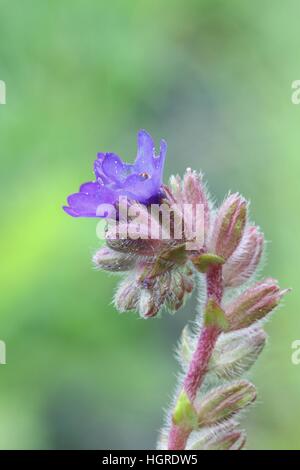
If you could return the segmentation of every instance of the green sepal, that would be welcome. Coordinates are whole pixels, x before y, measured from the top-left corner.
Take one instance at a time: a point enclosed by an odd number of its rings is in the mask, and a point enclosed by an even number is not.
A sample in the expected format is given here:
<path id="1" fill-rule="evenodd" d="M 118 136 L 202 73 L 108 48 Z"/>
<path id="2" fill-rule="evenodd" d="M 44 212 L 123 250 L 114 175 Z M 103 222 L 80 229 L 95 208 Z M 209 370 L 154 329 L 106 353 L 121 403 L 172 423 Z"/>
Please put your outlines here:
<path id="1" fill-rule="evenodd" d="M 178 265 L 184 265 L 187 259 L 187 255 L 186 246 L 183 242 L 183 244 L 178 245 L 167 250 L 161 253 L 159 257 L 161 260 L 173 262 Z"/>
<path id="2" fill-rule="evenodd" d="M 215 326 L 224 331 L 228 330 L 229 326 L 229 323 L 222 308 L 219 305 L 219 304 L 212 299 L 210 299 L 207 303 L 204 314 L 204 322 L 205 326 Z"/>
<path id="3" fill-rule="evenodd" d="M 224 264 L 225 261 L 223 257 L 217 255 L 212 253 L 204 253 L 192 259 L 193 263 L 199 272 L 205 273 L 211 265 L 220 265 Z"/>
<path id="4" fill-rule="evenodd" d="M 185 244 L 181 244 L 177 246 L 164 251 L 158 256 L 155 262 L 148 267 L 146 266 L 143 272 L 140 276 L 140 281 L 147 279 L 151 279 L 164 273 L 170 269 L 170 263 L 181 266 L 185 264 L 187 260 L 186 248 Z"/>
<path id="5" fill-rule="evenodd" d="M 172 420 L 175 425 L 181 426 L 189 429 L 193 429 L 197 428 L 198 422 L 198 418 L 197 413 L 195 409 L 189 399 L 185 391 L 182 391 L 179 396 L 177 400 L 175 408 L 172 416 Z"/>

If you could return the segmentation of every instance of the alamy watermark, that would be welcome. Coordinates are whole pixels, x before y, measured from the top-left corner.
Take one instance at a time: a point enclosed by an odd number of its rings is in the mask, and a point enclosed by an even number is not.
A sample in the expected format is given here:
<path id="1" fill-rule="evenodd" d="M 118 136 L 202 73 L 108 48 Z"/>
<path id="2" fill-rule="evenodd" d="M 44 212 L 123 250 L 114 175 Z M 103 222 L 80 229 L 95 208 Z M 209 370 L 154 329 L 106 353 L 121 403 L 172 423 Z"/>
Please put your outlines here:
<path id="1" fill-rule="evenodd" d="M 2 80 L 0 80 L 0 105 L 2 104 L 6 104 L 6 85 L 4 81 Z"/>
<path id="2" fill-rule="evenodd" d="M 0 365 L 2 365 L 6 364 L 6 345 L 4 341 L 0 340 Z"/>
<path id="3" fill-rule="evenodd" d="M 109 234 L 109 239 L 136 240 L 176 240 L 186 244 L 186 250 L 193 250 L 203 245 L 204 241 L 204 204 L 190 204 L 186 203 L 178 204 L 150 204 L 145 210 L 145 206 L 137 203 L 133 203 L 125 196 L 119 197 L 118 204 L 100 204 L 97 208 L 96 215 L 101 218 L 106 218 L 107 226 L 105 230 L 102 223 L 97 224 L 97 237 L 102 240 L 106 239 Z"/>
<path id="4" fill-rule="evenodd" d="M 291 360 L 293 365 L 299 365 L 300 363 L 300 340 L 294 340 L 291 345 L 291 348 L 294 350 L 291 356 Z"/>

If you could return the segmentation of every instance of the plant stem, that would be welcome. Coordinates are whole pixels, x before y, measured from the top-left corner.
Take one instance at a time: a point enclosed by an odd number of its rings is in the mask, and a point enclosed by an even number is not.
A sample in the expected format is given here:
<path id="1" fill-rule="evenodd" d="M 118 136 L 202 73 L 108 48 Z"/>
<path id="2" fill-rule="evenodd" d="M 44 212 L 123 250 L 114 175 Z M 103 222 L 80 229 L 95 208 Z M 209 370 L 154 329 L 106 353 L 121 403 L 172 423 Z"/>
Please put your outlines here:
<path id="1" fill-rule="evenodd" d="M 196 348 L 194 352 L 186 375 L 183 382 L 183 389 L 186 393 L 191 403 L 193 404 L 197 394 L 197 392 L 203 381 L 207 371 L 207 367 L 220 332 L 218 327 L 213 325 L 209 326 L 205 326 L 201 329 Z M 207 289 L 207 293 L 206 304 L 211 299 L 220 304 L 223 295 L 222 276 L 222 266 L 211 266 L 206 273 Z M 168 446 L 168 450 L 184 450 L 186 445 L 187 440 L 191 432 L 191 429 L 172 423 L 169 435 Z"/>

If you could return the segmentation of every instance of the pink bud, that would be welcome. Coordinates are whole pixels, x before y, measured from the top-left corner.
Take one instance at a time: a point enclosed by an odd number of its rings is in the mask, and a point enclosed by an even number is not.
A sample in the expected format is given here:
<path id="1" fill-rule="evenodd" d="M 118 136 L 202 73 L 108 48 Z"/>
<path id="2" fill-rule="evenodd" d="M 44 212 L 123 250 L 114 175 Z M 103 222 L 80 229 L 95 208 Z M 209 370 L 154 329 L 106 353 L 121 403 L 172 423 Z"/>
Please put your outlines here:
<path id="1" fill-rule="evenodd" d="M 237 193 L 228 196 L 221 206 L 217 214 L 209 246 L 209 251 L 217 255 L 227 259 L 231 256 L 241 241 L 243 235 L 247 217 L 247 205 L 245 200 Z"/>
<path id="2" fill-rule="evenodd" d="M 253 384 L 245 380 L 241 380 L 212 389 L 207 395 L 203 397 L 197 411 L 198 413 L 198 426 L 211 426 L 229 419 L 256 400 L 256 390 Z"/>
<path id="3" fill-rule="evenodd" d="M 106 242 L 108 246 L 112 249 L 120 252 L 134 254 L 138 256 L 152 256 L 161 249 L 161 241 L 155 239 L 149 238 L 148 229 L 145 229 L 145 234 L 143 231 L 145 227 L 140 225 L 140 232 L 142 232 L 140 237 L 135 239 L 130 236 L 130 227 L 129 223 L 124 222 L 116 223 L 116 226 L 108 226 L 105 236 Z"/>
<path id="4" fill-rule="evenodd" d="M 140 298 L 138 308 L 141 317 L 144 318 L 149 318 L 155 316 L 158 312 L 160 308 L 160 304 L 156 303 L 154 295 L 152 290 L 143 289 L 140 294 Z"/>
<path id="5" fill-rule="evenodd" d="M 230 420 L 217 426 L 215 426 L 206 428 L 195 435 L 194 439 L 191 439 L 191 442 L 187 450 L 239 450 L 243 448 L 245 444 L 246 438 L 245 433 L 238 429 L 238 424 L 234 421 Z"/>
<path id="6" fill-rule="evenodd" d="M 114 303 L 116 307 L 119 312 L 124 312 L 136 309 L 137 304 L 139 299 L 139 290 L 133 276 L 128 276 L 120 283 L 117 289 L 114 299 Z"/>
<path id="7" fill-rule="evenodd" d="M 288 290 L 280 290 L 276 280 L 268 278 L 263 281 L 255 284 L 244 292 L 226 308 L 226 316 L 229 322 L 229 330 L 234 330 L 247 327 L 251 325 L 255 322 L 263 318 L 276 307 L 278 306 L 281 298 Z"/>
<path id="8" fill-rule="evenodd" d="M 134 257 L 129 255 L 124 254 L 113 250 L 106 246 L 104 246 L 97 251 L 93 257 L 93 262 L 95 266 L 103 270 L 116 272 L 127 271 L 133 268 L 135 261 Z"/>
<path id="9" fill-rule="evenodd" d="M 183 183 L 183 199 L 185 203 L 190 204 L 194 206 L 199 205 L 203 205 L 204 215 L 204 231 L 206 235 L 209 229 L 210 213 L 209 203 L 205 187 L 202 180 L 202 175 L 188 168 L 184 176 Z"/>
<path id="10" fill-rule="evenodd" d="M 223 278 L 225 287 L 237 287 L 243 283 L 253 275 L 260 261 L 263 250 L 264 242 L 264 238 L 262 233 L 260 233 L 258 227 L 254 226 L 248 226 L 245 230 L 244 235 L 239 246 L 223 267 Z"/>
<path id="11" fill-rule="evenodd" d="M 223 435 L 215 436 L 214 440 L 212 439 L 207 445 L 207 450 L 240 450 L 244 447 L 246 440 L 246 436 L 244 432 L 240 431 L 233 431 Z"/>

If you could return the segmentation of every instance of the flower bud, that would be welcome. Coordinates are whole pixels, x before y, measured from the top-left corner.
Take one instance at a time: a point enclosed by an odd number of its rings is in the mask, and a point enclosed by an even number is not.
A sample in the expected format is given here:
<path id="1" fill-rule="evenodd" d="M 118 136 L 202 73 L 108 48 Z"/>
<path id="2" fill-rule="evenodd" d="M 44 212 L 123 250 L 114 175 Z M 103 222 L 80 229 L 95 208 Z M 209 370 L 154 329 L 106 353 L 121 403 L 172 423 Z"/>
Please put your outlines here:
<path id="1" fill-rule="evenodd" d="M 128 223 L 117 223 L 116 229 L 113 225 L 108 227 L 106 231 L 105 238 L 107 245 L 112 249 L 119 252 L 139 256 L 152 256 L 159 249 L 161 244 L 160 240 L 153 240 L 149 238 L 146 238 L 146 234 L 144 234 L 145 238 L 140 237 L 136 239 L 130 238 L 130 234 L 128 233 L 129 227 Z"/>
<path id="2" fill-rule="evenodd" d="M 260 261 L 263 250 L 264 242 L 263 234 L 260 233 L 258 227 L 254 226 L 248 226 L 245 230 L 245 232 L 240 244 L 236 250 L 223 267 L 223 278 L 225 287 L 237 287 L 243 283 L 253 275 Z"/>
<path id="3" fill-rule="evenodd" d="M 228 196 L 221 206 L 217 214 L 212 235 L 212 238 L 209 244 L 209 251 L 214 253 L 217 255 L 222 257 L 226 260 L 231 256 L 241 241 L 243 235 L 247 217 L 247 205 L 245 199 L 236 193 Z"/>
<path id="4" fill-rule="evenodd" d="M 167 303 L 168 308 L 172 311 L 176 311 L 183 305 L 185 293 L 186 293 L 185 289 L 185 285 L 181 273 L 177 273 L 177 275 L 173 275 L 171 280 L 170 287 L 170 291 L 168 294 L 168 305 Z"/>
<path id="5" fill-rule="evenodd" d="M 135 263 L 135 259 L 132 256 L 116 252 L 108 247 L 104 246 L 97 251 L 93 257 L 93 262 L 95 266 L 101 269 L 114 272 L 125 271 L 131 270 Z"/>
<path id="6" fill-rule="evenodd" d="M 244 447 L 246 440 L 246 436 L 245 432 L 239 431 L 234 431 L 223 435 L 215 436 L 211 441 L 207 443 L 207 450 L 240 450 Z"/>
<path id="7" fill-rule="evenodd" d="M 194 341 L 187 325 L 183 328 L 181 335 L 180 341 L 178 349 L 177 354 L 178 359 L 184 368 L 187 367 L 192 357 L 192 355 L 194 348 Z"/>
<path id="8" fill-rule="evenodd" d="M 198 422 L 199 426 L 210 426 L 221 422 L 230 418 L 250 404 L 256 399 L 256 389 L 250 382 L 243 380 L 235 382 L 214 389 L 203 398 L 198 409 Z"/>
<path id="9" fill-rule="evenodd" d="M 188 450 L 239 450 L 243 448 L 246 440 L 246 437 L 244 432 L 238 429 L 238 423 L 233 421 L 229 421 L 229 422 L 200 431 L 195 437 L 189 445 Z"/>
<path id="10" fill-rule="evenodd" d="M 119 312 L 123 312 L 136 309 L 139 297 L 139 290 L 135 281 L 133 277 L 129 276 L 124 279 L 119 285 L 114 298 L 114 302 L 115 306 Z"/>
<path id="11" fill-rule="evenodd" d="M 280 290 L 276 280 L 268 278 L 261 282 L 258 282 L 244 292 L 226 308 L 226 317 L 229 322 L 229 330 L 234 330 L 247 327 L 251 325 L 255 322 L 262 319 L 278 305 L 281 298 L 288 290 Z"/>
<path id="12" fill-rule="evenodd" d="M 149 289 L 142 289 L 140 293 L 140 297 L 139 301 L 138 308 L 139 313 L 142 318 L 149 318 L 154 316 L 158 313 L 160 306 L 160 305 L 155 302 L 155 299 L 153 295 L 153 291 Z"/>
<path id="13" fill-rule="evenodd" d="M 186 293 L 190 294 L 193 291 L 194 287 L 194 283 L 193 279 L 191 275 L 182 274 L 182 279 L 184 287 Z"/>
<path id="14" fill-rule="evenodd" d="M 266 342 L 267 334 L 260 328 L 247 328 L 239 331 L 220 335 L 217 342 L 209 364 L 209 372 L 213 372 L 219 378 L 227 380 L 238 377 L 248 370 L 254 363 L 264 347 Z"/>
<path id="15" fill-rule="evenodd" d="M 195 207 L 197 205 L 203 205 L 204 221 L 204 232 L 206 236 L 209 229 L 210 216 L 210 212 L 208 199 L 206 193 L 205 187 L 202 180 L 202 175 L 188 168 L 184 176 L 183 181 L 183 198 L 185 203 L 191 204 Z"/>

